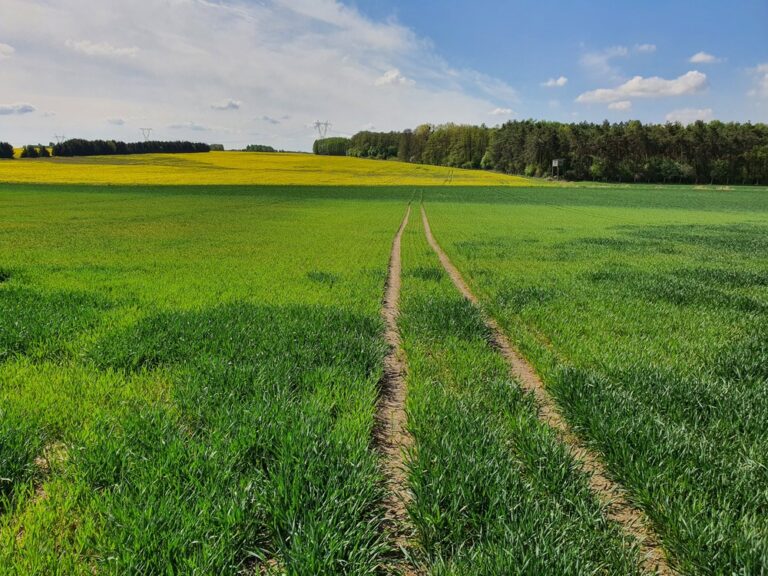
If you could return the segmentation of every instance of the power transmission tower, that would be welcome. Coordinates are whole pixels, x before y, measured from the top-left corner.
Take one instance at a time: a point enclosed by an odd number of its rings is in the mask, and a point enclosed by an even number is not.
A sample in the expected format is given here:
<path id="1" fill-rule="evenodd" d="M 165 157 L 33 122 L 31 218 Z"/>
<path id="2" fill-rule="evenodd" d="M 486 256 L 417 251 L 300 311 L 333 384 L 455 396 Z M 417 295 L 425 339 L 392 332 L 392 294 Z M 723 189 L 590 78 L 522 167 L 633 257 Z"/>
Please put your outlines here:
<path id="1" fill-rule="evenodd" d="M 326 137 L 327 133 L 332 124 L 327 121 L 323 122 L 317 121 L 314 123 L 314 127 L 317 131 L 320 138 L 322 139 Z"/>
<path id="2" fill-rule="evenodd" d="M 150 137 L 153 130 L 152 128 L 140 128 L 141 131 L 143 135 L 144 139 L 145 142 L 149 140 Z"/>
<path id="3" fill-rule="evenodd" d="M 66 136 L 64 135 L 54 134 L 55 138 L 58 144 L 62 144 L 66 139 Z"/>

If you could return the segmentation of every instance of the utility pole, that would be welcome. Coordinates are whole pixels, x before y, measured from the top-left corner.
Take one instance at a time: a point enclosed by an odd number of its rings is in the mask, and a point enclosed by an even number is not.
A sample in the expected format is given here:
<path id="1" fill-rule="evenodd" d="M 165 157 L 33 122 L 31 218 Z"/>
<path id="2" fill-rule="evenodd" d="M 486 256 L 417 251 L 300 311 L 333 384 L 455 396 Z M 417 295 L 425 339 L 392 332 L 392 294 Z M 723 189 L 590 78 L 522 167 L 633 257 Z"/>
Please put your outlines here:
<path id="1" fill-rule="evenodd" d="M 326 137 L 327 133 L 332 124 L 327 121 L 323 122 L 317 121 L 314 123 L 314 127 L 317 131 L 320 138 L 322 139 Z"/>

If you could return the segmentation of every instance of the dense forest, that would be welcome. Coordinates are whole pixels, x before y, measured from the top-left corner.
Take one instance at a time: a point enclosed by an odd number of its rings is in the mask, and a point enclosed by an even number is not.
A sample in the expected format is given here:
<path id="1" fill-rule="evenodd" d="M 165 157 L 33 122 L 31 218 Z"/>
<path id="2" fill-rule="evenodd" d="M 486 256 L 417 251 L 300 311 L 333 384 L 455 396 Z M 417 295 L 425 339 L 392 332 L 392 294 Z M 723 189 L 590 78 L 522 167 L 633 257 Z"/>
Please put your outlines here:
<path id="1" fill-rule="evenodd" d="M 160 153 L 181 153 L 210 152 L 210 145 L 203 143 L 196 143 L 185 141 L 149 141 L 130 143 L 111 140 L 95 140 L 71 139 L 53 146 L 53 156 L 60 156 L 120 155 L 131 154 Z"/>
<path id="2" fill-rule="evenodd" d="M 508 122 L 498 128 L 450 124 L 438 126 L 425 125 L 401 132 L 360 132 L 347 141 L 347 155 L 379 159 L 397 158 L 402 161 L 476 169 L 485 169 L 530 176 L 547 176 L 551 174 L 553 159 L 565 159 L 565 166 L 559 174 L 566 179 L 620 182 L 706 183 L 727 184 L 768 184 L 768 124 L 698 122 L 685 126 L 675 123 L 661 124 L 643 124 L 639 121 L 611 124 L 580 123 L 576 124 L 528 120 Z"/>

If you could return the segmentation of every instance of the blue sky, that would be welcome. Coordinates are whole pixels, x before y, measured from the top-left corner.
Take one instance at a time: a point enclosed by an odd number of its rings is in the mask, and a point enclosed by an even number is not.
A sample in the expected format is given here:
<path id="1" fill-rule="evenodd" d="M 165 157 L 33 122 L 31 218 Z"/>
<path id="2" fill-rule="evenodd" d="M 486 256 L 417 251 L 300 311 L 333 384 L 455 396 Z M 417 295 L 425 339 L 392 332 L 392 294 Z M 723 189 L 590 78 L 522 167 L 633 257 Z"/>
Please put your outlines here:
<path id="1" fill-rule="evenodd" d="M 450 122 L 495 125 L 510 119 L 534 118 L 565 121 L 640 120 L 647 122 L 709 120 L 768 121 L 768 2 L 764 0 L 725 2 L 678 0 L 633 2 L 525 0 L 497 1 L 417 0 L 105 0 L 1 0 L 0 5 L 0 139 L 19 144 L 54 141 L 55 136 L 140 140 L 142 127 L 151 127 L 155 138 L 219 142 L 232 149 L 257 142 L 287 149 L 310 150 L 316 120 L 331 121 L 331 135 L 350 135 L 362 129 L 398 130 L 424 123 Z"/>
<path id="2" fill-rule="evenodd" d="M 396 19 L 433 43 L 437 51 L 455 66 L 475 69 L 505 81 L 520 91 L 520 100 L 514 108 L 516 116 L 568 121 L 636 118 L 651 122 L 664 122 L 668 113 L 686 108 L 713 111 L 708 116 L 722 120 L 768 121 L 768 106 L 748 94 L 753 88 L 754 68 L 768 60 L 768 2 L 764 0 L 739 0 L 731 2 L 708 0 L 653 0 L 633 1 L 477 0 L 470 2 L 455 0 L 354 0 L 349 3 L 373 19 Z M 611 87 L 634 76 L 676 78 L 692 69 L 707 75 L 707 89 L 674 99 L 633 99 L 630 110 L 609 110 L 604 106 L 573 105 L 581 93 L 600 87 Z M 563 76 L 568 82 L 558 90 L 541 86 L 546 80 Z M 702 52 L 716 57 L 714 62 L 690 62 L 692 55 Z"/>

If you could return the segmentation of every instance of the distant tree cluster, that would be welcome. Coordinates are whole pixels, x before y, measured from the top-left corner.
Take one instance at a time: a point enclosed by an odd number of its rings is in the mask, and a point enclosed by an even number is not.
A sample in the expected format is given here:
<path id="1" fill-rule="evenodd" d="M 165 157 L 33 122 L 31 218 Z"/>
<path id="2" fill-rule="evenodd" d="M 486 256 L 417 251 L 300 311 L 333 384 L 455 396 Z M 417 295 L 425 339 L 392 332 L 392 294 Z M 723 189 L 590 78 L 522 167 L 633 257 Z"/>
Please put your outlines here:
<path id="1" fill-rule="evenodd" d="M 273 153 L 278 151 L 273 147 L 268 145 L 253 144 L 246 146 L 245 151 L 248 152 L 262 152 Z"/>
<path id="2" fill-rule="evenodd" d="M 0 142 L 0 159 L 14 159 L 14 149 L 12 145 L 6 142 Z"/>
<path id="3" fill-rule="evenodd" d="M 330 137 L 316 140 L 313 145 L 313 152 L 319 155 L 342 156 L 351 155 L 350 151 L 352 143 L 350 139 L 341 137 Z"/>
<path id="4" fill-rule="evenodd" d="M 576 124 L 527 120 L 508 122 L 498 128 L 449 124 L 440 126 L 422 125 L 413 130 L 381 133 L 365 131 L 351 137 L 348 155 L 376 159 L 397 158 L 402 161 L 465 168 L 480 168 L 530 176 L 546 176 L 550 174 L 553 159 L 565 159 L 565 170 L 560 174 L 568 179 L 618 182 L 768 184 L 768 124 L 698 122 L 685 126 L 676 123 L 646 124 L 636 121 L 611 124 L 580 123 Z"/>
<path id="5" fill-rule="evenodd" d="M 225 149 L 223 144 L 210 144 L 210 151 L 224 151 Z"/>
<path id="6" fill-rule="evenodd" d="M 51 156 L 51 154 L 47 146 L 39 144 L 40 145 L 27 145 L 23 147 L 20 156 L 22 158 L 47 158 Z"/>
<path id="7" fill-rule="evenodd" d="M 401 134 L 400 132 L 379 132 L 363 131 L 352 136 L 348 153 L 351 156 L 363 158 L 382 159 L 386 159 L 397 157 Z"/>
<path id="8" fill-rule="evenodd" d="M 111 140 L 95 140 L 71 139 L 53 146 L 53 156 L 60 156 L 120 155 L 154 153 L 186 153 L 209 152 L 211 148 L 208 144 L 183 141 L 150 141 L 130 143 Z"/>

